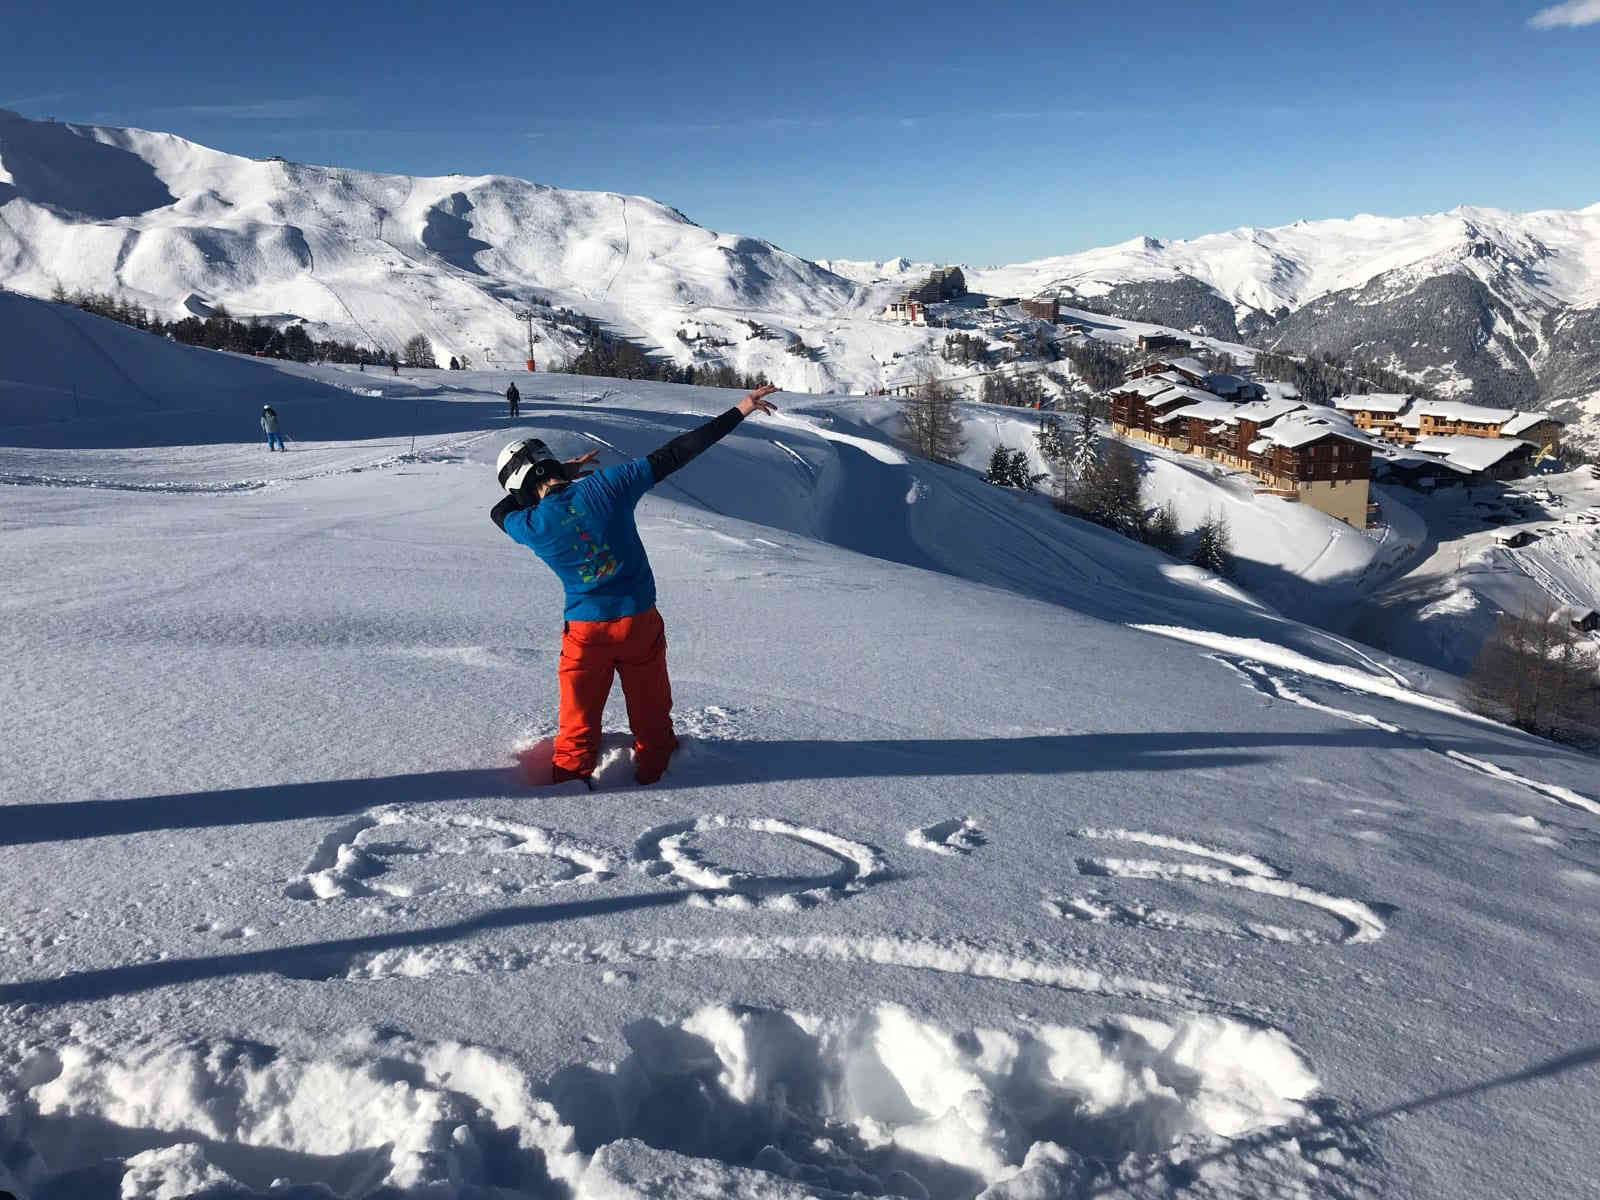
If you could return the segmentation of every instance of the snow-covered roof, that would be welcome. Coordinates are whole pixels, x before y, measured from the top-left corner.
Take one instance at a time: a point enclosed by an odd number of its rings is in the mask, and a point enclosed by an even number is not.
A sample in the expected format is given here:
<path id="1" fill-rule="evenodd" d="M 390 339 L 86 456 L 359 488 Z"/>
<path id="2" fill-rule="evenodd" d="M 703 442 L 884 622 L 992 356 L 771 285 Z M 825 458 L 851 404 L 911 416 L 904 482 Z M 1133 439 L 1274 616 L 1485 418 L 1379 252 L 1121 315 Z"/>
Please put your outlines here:
<path id="1" fill-rule="evenodd" d="M 1546 413 L 1538 412 L 1519 413 L 1501 426 L 1501 435 L 1509 437 L 1515 437 L 1541 423 L 1545 422 L 1564 423 Z"/>
<path id="2" fill-rule="evenodd" d="M 1173 380 L 1153 376 L 1142 378 L 1114 389 L 1118 393 L 1137 395 L 1141 397 L 1149 397 L 1177 386 Z"/>
<path id="3" fill-rule="evenodd" d="M 1418 439 L 1412 448 L 1418 452 L 1443 459 L 1450 465 L 1467 471 L 1480 471 L 1489 469 L 1520 448 L 1538 449 L 1533 443 L 1513 438 L 1488 438 L 1465 435 L 1429 435 Z"/>
<path id="4" fill-rule="evenodd" d="M 1166 407 L 1179 403 L 1194 404 L 1215 401 L 1216 397 L 1210 393 L 1194 387 L 1169 385 L 1168 389 L 1148 400 L 1147 408 Z"/>
<path id="5" fill-rule="evenodd" d="M 1174 369 L 1199 378 L 1203 378 L 1208 374 L 1208 370 L 1199 360 L 1192 357 L 1184 357 L 1170 360 L 1162 360 Z"/>
<path id="6" fill-rule="evenodd" d="M 1269 399 L 1293 399 L 1298 400 L 1302 397 L 1300 390 L 1295 384 L 1286 381 L 1268 380 L 1261 383 Z"/>
<path id="7" fill-rule="evenodd" d="M 1242 420 L 1249 420 L 1264 425 L 1297 410 L 1304 409 L 1305 405 L 1298 401 L 1286 398 L 1277 398 L 1254 401 L 1244 404 L 1234 409 L 1227 419 L 1229 424 Z"/>
<path id="8" fill-rule="evenodd" d="M 1371 441 L 1354 428 L 1346 417 L 1323 408 L 1314 411 L 1309 409 L 1286 415 L 1261 431 L 1261 441 L 1290 448 L 1305 446 L 1329 436 L 1335 436 L 1351 442 L 1371 446 Z"/>
<path id="9" fill-rule="evenodd" d="M 1430 416 L 1441 419 L 1499 426 L 1517 415 L 1515 410 L 1485 407 L 1458 401 L 1419 401 L 1412 411 L 1417 416 Z"/>
<path id="10" fill-rule="evenodd" d="M 1227 394 L 1245 390 L 1265 392 L 1263 385 L 1233 373 L 1215 372 L 1205 376 L 1202 382 L 1205 387 L 1219 394 Z"/>
<path id="11" fill-rule="evenodd" d="M 1382 412 L 1398 414 L 1403 411 L 1413 398 L 1410 394 L 1398 393 L 1371 393 L 1360 395 L 1347 395 L 1335 397 L 1332 402 L 1334 407 L 1342 411 L 1350 412 L 1357 411 Z"/>
<path id="12" fill-rule="evenodd" d="M 1235 407 L 1232 403 L 1219 399 L 1211 399 L 1194 403 L 1156 418 L 1156 422 L 1164 424 L 1179 418 L 1191 418 L 1213 420 L 1231 413 Z"/>

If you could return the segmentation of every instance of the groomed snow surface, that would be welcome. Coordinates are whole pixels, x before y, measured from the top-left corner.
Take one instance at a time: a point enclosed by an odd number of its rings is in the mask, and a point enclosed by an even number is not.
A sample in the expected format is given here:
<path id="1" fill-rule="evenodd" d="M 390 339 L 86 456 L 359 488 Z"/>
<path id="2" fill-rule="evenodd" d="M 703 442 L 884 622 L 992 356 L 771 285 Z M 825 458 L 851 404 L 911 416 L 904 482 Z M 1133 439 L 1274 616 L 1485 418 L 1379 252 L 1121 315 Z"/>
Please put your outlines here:
<path id="1" fill-rule="evenodd" d="M 639 509 L 666 617 L 681 751 L 659 785 L 632 784 L 621 699 L 614 696 L 597 789 L 529 782 L 554 730 L 560 600 L 554 577 L 488 522 L 498 446 L 526 432 L 609 463 L 646 452 L 737 399 L 713 390 L 524 374 L 522 420 L 504 417 L 505 375 L 291 369 L 168 345 L 90 318 L 7 296 L 0 331 L 0 647 L 9 674 L 0 724 L 0 1186 L 27 1200 L 181 1196 L 555 1198 L 1576 1196 L 1593 1183 L 1600 939 L 1600 774 L 1589 759 L 1459 712 L 1409 663 L 1295 622 L 1189 567 L 887 444 L 885 409 L 859 398 L 779 396 L 782 419 L 755 418 L 654 492 Z M 267 454 L 254 425 L 262 402 L 278 408 L 290 451 Z M 107 407 L 69 410 L 93 371 Z"/>

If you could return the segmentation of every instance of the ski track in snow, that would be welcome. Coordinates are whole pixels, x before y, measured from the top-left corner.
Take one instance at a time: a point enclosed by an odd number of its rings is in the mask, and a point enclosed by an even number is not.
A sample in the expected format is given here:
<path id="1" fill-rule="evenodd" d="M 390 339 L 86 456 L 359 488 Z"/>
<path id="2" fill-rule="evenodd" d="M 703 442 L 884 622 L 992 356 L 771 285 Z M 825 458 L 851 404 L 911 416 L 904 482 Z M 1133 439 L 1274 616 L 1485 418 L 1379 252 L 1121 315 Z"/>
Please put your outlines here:
<path id="1" fill-rule="evenodd" d="M 1043 902 L 1044 910 L 1057 917 L 1100 924 L 1116 924 L 1305 945 L 1376 942 L 1388 930 L 1385 922 L 1370 906 L 1353 899 L 1335 896 L 1286 879 L 1283 871 L 1253 856 L 1228 852 L 1196 842 L 1148 832 L 1114 829 L 1084 828 L 1074 835 L 1083 839 L 1125 842 L 1172 850 L 1211 860 L 1204 864 L 1104 857 L 1081 857 L 1075 860 L 1080 876 L 1152 881 L 1198 883 L 1239 889 L 1309 905 L 1334 917 L 1344 933 L 1333 937 L 1313 929 L 1283 926 L 1259 921 L 1235 921 L 1199 914 L 1181 913 L 1095 895 L 1047 895 Z"/>
<path id="2" fill-rule="evenodd" d="M 351 960 L 341 977 L 356 982 L 540 970 L 556 966 L 649 964 L 718 960 L 750 962 L 789 961 L 890 966 L 1144 1002 L 1199 1012 L 1225 1012 L 1264 1022 L 1271 1014 L 1258 1006 L 1231 1004 L 1180 987 L 1101 971 L 1035 955 L 1031 946 L 1008 947 L 959 939 L 937 939 L 886 935 L 732 936 L 641 938 L 592 941 L 546 941 L 515 950 L 425 948 L 385 951 Z"/>
<path id="3" fill-rule="evenodd" d="M 908 831 L 905 836 L 906 845 L 946 856 L 964 855 L 985 844 L 987 840 L 979 826 L 969 817 L 946 820 Z"/>
<path id="4" fill-rule="evenodd" d="M 784 443 L 775 439 L 768 439 L 769 443 L 789 457 L 797 466 L 808 484 L 814 484 L 816 479 L 816 472 L 809 462 L 802 456 Z"/>
<path id="5" fill-rule="evenodd" d="M 1600 815 L 1600 801 L 1560 785 L 1539 781 L 1451 748 L 1440 748 L 1429 741 L 1427 737 L 1369 714 L 1340 708 L 1313 700 L 1301 693 L 1259 661 L 1217 653 L 1206 656 L 1243 677 L 1249 686 L 1267 696 L 1383 731 L 1426 751 L 1437 759 L 1464 770 L 1521 786 L 1543 798 L 1570 808 Z"/>
<path id="6" fill-rule="evenodd" d="M 227 482 L 211 484 L 201 483 L 160 482 L 143 483 L 76 477 L 54 476 L 23 473 L 0 473 L 0 485 L 22 487 L 85 488 L 113 491 L 177 494 L 210 494 L 254 491 L 270 487 L 281 481 L 256 480 Z"/>
<path id="7" fill-rule="evenodd" d="M 792 911 L 848 896 L 888 877 L 888 865 L 876 849 L 848 838 L 776 819 L 708 815 L 655 827 L 638 837 L 632 852 L 633 865 L 642 873 L 699 889 L 690 898 L 690 904 L 740 910 L 771 908 Z M 776 881 L 761 875 L 724 868 L 706 860 L 693 843 L 699 833 L 725 829 L 738 829 L 775 834 L 815 847 L 841 862 L 834 872 L 809 886 L 796 887 L 793 881 Z"/>
<path id="8" fill-rule="evenodd" d="M 0 472 L 0 486 L 74 488 L 161 494 L 221 494 L 249 492 L 282 487 L 292 483 L 357 474 L 428 462 L 459 462 L 459 453 L 498 431 L 490 431 L 460 439 L 436 443 L 423 450 L 406 452 L 355 464 L 271 478 L 208 482 L 155 481 L 148 482 L 97 478 L 83 476 L 56 476 L 30 473 Z M 316 453 L 316 447 L 297 446 L 293 453 Z"/>

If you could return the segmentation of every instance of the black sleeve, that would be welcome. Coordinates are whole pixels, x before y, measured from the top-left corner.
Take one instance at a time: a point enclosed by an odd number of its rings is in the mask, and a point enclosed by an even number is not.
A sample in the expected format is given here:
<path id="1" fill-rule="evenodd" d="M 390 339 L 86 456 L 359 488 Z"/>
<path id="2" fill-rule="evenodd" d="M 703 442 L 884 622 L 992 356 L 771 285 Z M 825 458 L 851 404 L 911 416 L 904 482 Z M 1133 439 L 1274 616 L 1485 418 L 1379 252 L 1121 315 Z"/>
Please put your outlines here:
<path id="1" fill-rule="evenodd" d="M 491 518 L 496 525 L 503 533 L 505 519 L 511 512 L 516 511 L 524 507 L 516 497 L 509 494 L 491 509 Z"/>
<path id="2" fill-rule="evenodd" d="M 647 456 L 654 473 L 655 482 L 660 482 L 732 431 L 743 419 L 743 415 L 735 406 L 698 427 L 675 438 Z"/>

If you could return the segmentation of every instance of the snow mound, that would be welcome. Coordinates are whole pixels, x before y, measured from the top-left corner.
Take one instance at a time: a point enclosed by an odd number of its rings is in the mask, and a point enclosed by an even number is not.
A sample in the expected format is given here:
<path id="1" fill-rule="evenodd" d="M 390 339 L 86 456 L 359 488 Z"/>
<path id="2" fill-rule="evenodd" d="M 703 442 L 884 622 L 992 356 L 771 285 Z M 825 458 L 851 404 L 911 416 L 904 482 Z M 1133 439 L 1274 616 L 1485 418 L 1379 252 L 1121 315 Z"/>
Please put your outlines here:
<path id="1" fill-rule="evenodd" d="M 675 1024 L 639 1020 L 625 1031 L 632 1054 L 612 1071 L 573 1066 L 551 1078 L 550 1098 L 592 1160 L 578 1188 L 578 1197 L 813 1196 L 1014 1197 L 1116 1193 L 1161 1161 L 1180 1162 L 1228 1139 L 1303 1122 L 1309 1134 L 1319 1125 L 1306 1102 L 1318 1085 L 1283 1035 L 1215 1016 L 1165 1022 L 1121 1016 L 1092 1028 L 1026 1023 L 1007 1029 L 948 1029 L 892 1004 L 853 1016 L 822 1019 L 770 1009 L 712 1005 Z"/>
<path id="2" fill-rule="evenodd" d="M 1227 1164 L 1221 1194 L 1248 1194 L 1248 1151 L 1220 1158 L 1208 1153 L 1252 1134 L 1281 1153 L 1328 1134 L 1308 1102 L 1319 1086 L 1298 1051 L 1281 1033 L 1219 1016 L 1110 1018 L 1089 1028 L 1025 1022 L 1006 1028 L 948 1029 L 895 1004 L 821 1018 L 774 1009 L 712 1004 L 679 1021 L 637 1020 L 622 1031 L 630 1052 L 619 1064 L 570 1063 L 541 1083 L 483 1049 L 366 1030 L 314 1051 L 237 1039 L 157 1040 L 112 1048 L 81 1038 L 21 1055 L 26 1095 L 7 1116 L 0 1160 L 16 1164 L 39 1195 L 108 1194 L 164 1200 L 211 1188 L 225 1194 L 467 1197 L 491 1194 L 635 1197 L 900 1195 L 936 1199 L 1104 1194 L 1168 1178 Z M 1298 1173 L 1308 1183 L 1321 1170 L 1307 1158 Z"/>

